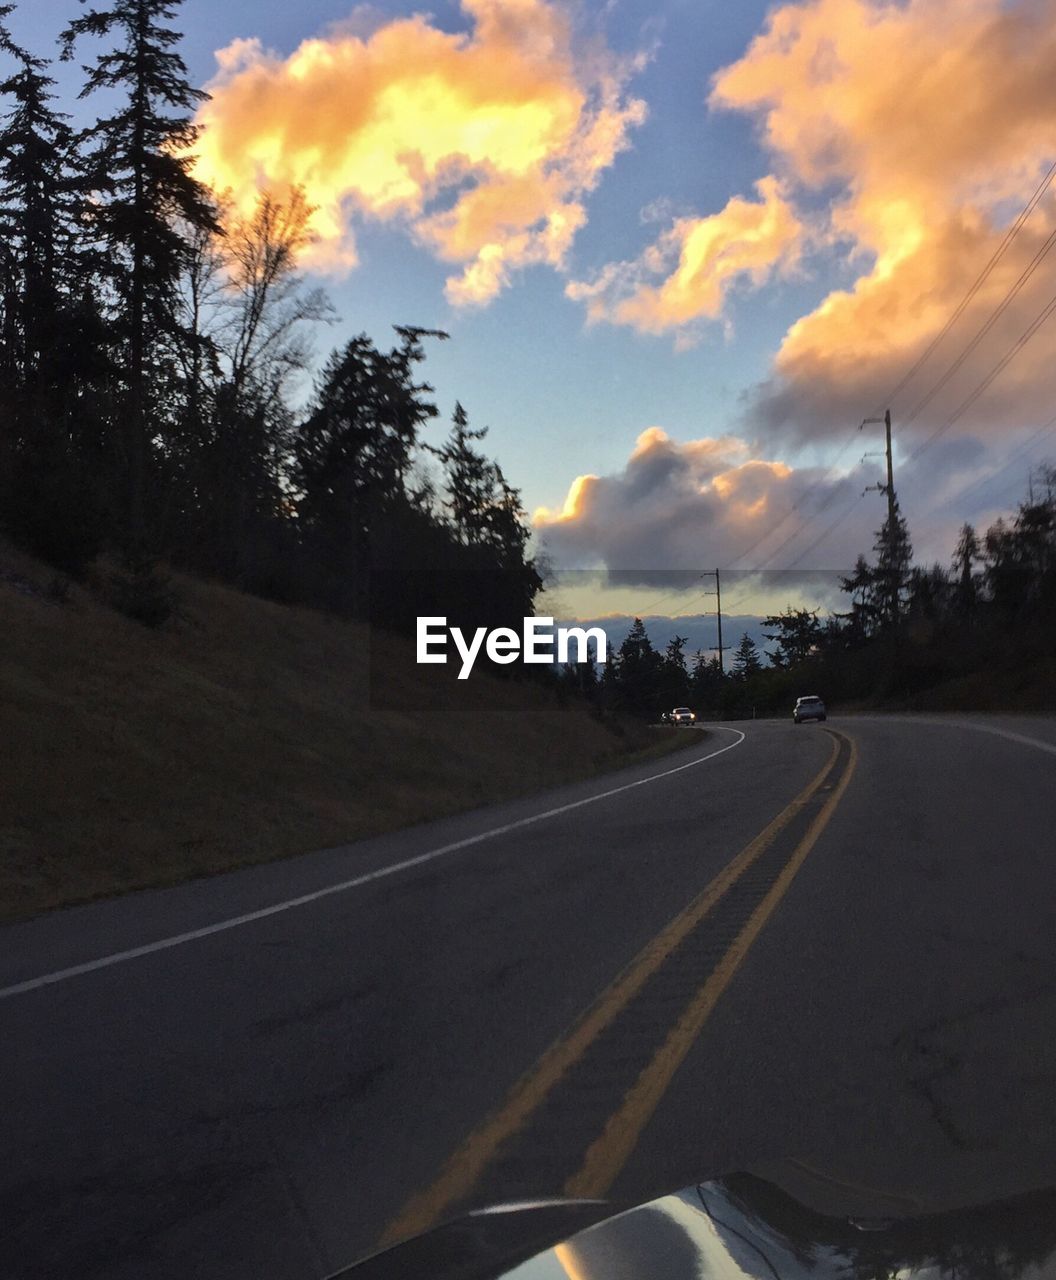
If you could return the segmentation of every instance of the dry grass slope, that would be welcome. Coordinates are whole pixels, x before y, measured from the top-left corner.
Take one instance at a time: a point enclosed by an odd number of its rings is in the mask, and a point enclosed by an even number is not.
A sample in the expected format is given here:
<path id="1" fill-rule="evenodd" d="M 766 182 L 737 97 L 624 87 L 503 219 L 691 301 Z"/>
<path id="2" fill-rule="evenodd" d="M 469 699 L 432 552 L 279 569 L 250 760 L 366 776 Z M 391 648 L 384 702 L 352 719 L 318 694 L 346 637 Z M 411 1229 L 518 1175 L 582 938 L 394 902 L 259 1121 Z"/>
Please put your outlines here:
<path id="1" fill-rule="evenodd" d="M 364 628 L 307 610 L 282 607 L 214 584 L 178 579 L 183 614 L 177 626 L 153 633 L 111 611 L 78 587 L 60 605 L 31 590 L 52 576 L 41 566 L 0 545 L 0 917 L 13 918 L 63 904 L 321 848 L 533 790 L 626 762 L 632 751 L 664 752 L 689 736 L 622 740 L 578 706 L 559 706 L 551 692 L 478 676 L 457 686 L 447 668 L 415 666 L 405 641 L 375 645 L 371 699 L 368 695 L 368 637 Z"/>

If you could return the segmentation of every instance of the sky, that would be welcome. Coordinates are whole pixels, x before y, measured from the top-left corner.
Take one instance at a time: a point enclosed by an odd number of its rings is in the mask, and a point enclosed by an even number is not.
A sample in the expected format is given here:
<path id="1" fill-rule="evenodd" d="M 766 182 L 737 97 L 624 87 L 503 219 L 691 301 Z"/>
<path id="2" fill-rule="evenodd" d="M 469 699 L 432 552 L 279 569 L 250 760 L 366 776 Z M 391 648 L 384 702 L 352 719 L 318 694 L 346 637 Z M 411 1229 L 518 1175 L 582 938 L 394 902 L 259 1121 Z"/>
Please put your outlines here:
<path id="1" fill-rule="evenodd" d="M 319 354 L 361 330 L 386 343 L 393 323 L 445 328 L 453 340 L 431 347 L 427 369 L 444 417 L 428 430 L 439 441 L 458 398 L 532 513 L 538 547 L 555 570 L 605 570 L 558 576 L 554 610 L 566 616 L 707 611 L 705 569 L 725 570 L 740 613 L 839 605 L 838 578 L 871 543 L 883 516 L 883 425 L 861 421 L 892 409 L 897 491 L 920 560 L 948 560 L 962 521 L 986 525 L 1025 493 L 1029 468 L 1056 456 L 1056 322 L 1045 313 L 1056 286 L 1056 182 L 1019 218 L 1056 159 L 1056 0 L 821 0 L 769 5 L 750 0 L 446 0 L 419 9 L 401 0 L 352 7 L 338 0 L 186 0 L 176 16 L 191 77 L 213 95 L 201 112 L 196 173 L 249 208 L 261 187 L 302 183 L 317 211 L 307 269 L 327 286 L 341 320 L 318 337 Z M 40 52 L 78 8 L 71 0 L 33 0 L 10 20 L 16 36 Z"/>

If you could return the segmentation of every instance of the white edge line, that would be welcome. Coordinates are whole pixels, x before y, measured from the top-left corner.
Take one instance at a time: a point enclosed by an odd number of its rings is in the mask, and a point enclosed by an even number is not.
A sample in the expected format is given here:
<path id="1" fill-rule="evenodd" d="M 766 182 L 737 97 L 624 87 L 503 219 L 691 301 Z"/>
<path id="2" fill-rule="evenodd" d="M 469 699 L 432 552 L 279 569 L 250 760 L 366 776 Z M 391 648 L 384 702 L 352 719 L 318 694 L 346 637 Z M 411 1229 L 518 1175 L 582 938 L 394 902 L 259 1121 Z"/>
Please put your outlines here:
<path id="1" fill-rule="evenodd" d="M 453 842 L 396 863 L 273 905 L 155 941 L 62 969 L 0 989 L 0 1000 L 31 992 L 66 980 L 223 932 L 294 909 L 384 878 L 493 838 L 695 767 L 740 745 L 747 737 L 742 731 L 721 726 L 714 726 L 738 735 L 735 742 L 681 765 Z"/>
<path id="2" fill-rule="evenodd" d="M 896 716 L 873 716 L 849 717 L 848 721 L 853 723 L 853 719 L 869 720 L 875 722 L 887 720 L 897 724 L 901 720 L 941 727 L 968 729 L 993 735 L 1052 754 L 1056 755 L 1056 744 L 1010 730 L 966 719 L 943 718 L 909 714 Z"/>

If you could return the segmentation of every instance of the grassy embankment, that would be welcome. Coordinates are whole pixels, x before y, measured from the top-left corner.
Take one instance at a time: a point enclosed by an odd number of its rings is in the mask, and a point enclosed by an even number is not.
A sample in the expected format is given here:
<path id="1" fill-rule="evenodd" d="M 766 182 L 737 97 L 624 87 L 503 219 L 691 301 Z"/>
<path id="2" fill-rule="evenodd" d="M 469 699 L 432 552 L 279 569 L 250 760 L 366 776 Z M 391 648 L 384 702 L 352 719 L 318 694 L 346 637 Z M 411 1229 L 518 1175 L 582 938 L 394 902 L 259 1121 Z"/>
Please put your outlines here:
<path id="1" fill-rule="evenodd" d="M 417 667 L 408 641 L 375 638 L 370 667 L 366 629 L 308 610 L 283 607 L 213 584 L 179 578 L 180 619 L 156 633 L 124 618 L 76 586 L 62 603 L 47 600 L 50 571 L 0 544 L 0 919 L 329 846 L 539 789 L 687 744 L 691 735 L 639 731 L 622 737 L 578 705 L 559 705 L 552 691 L 477 675 L 458 685 L 450 667 Z"/>

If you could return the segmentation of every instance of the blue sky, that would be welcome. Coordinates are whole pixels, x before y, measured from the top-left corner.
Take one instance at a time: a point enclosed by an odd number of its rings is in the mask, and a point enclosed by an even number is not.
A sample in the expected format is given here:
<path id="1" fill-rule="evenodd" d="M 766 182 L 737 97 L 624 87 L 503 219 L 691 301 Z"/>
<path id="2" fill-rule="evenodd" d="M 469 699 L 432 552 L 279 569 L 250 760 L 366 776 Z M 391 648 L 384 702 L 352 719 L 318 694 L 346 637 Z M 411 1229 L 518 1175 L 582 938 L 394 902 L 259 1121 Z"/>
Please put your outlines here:
<path id="1" fill-rule="evenodd" d="M 445 284 L 474 261 L 475 245 L 453 265 L 427 239 L 432 222 L 503 165 L 494 152 L 445 191 L 427 190 L 425 207 L 372 205 L 356 172 L 317 175 L 338 189 L 358 265 L 344 276 L 322 273 L 341 322 L 316 336 L 319 354 L 362 329 L 384 343 L 394 322 L 442 327 L 454 340 L 431 348 L 428 369 L 445 419 L 459 398 L 531 510 L 548 507 L 538 531 L 556 565 L 638 571 L 610 600 L 614 613 L 649 605 L 654 571 L 709 566 L 836 569 L 853 563 L 882 517 L 880 499 L 859 492 L 878 477 L 877 461 L 858 462 L 878 441 L 852 432 L 937 334 L 1051 160 L 1056 112 L 1053 4 L 955 0 L 811 0 L 779 6 L 692 1 L 473 0 L 430 5 L 408 50 L 442 32 L 471 44 L 509 58 L 510 76 L 531 80 L 540 66 L 590 95 L 607 75 L 620 111 L 640 100 L 647 117 L 623 127 L 623 147 L 586 183 L 569 180 L 558 200 L 581 205 L 583 221 L 564 253 L 512 270 L 484 304 L 464 305 Z M 1055 387 L 1041 336 L 976 408 L 946 422 L 1038 308 L 1033 288 L 1026 289 L 940 395 L 914 418 L 912 408 L 993 308 L 1054 223 L 1051 190 L 955 329 L 895 406 L 899 490 L 919 552 L 945 558 L 961 519 L 987 520 L 1020 495 L 1028 466 L 1044 458 L 1052 439 L 1042 431 Z M 200 85 L 215 80 L 218 52 L 246 39 L 260 42 L 221 83 L 207 128 L 236 154 L 254 140 L 239 88 L 251 76 L 291 102 L 285 128 L 295 141 L 306 99 L 287 62 L 308 39 L 365 58 L 415 8 L 389 0 L 356 10 L 335 0 L 187 0 L 176 15 L 191 76 Z M 78 6 L 70 0 L 37 0 L 16 12 L 10 25 L 23 43 L 43 52 Z M 302 128 L 334 132 L 382 99 L 319 73 L 324 122 Z M 759 607 L 814 590 L 793 575 L 758 583 Z M 540 184 L 573 153 L 567 139 L 535 172 Z M 983 87 L 955 112 L 950 87 L 968 77 Z M 61 69 L 63 91 L 79 80 L 74 68 Z M 398 157 L 417 145 L 408 125 Z M 595 595 L 581 610 L 605 612 Z"/>
<path id="2" fill-rule="evenodd" d="M 719 325 L 692 352 L 675 352 L 670 338 L 645 336 L 606 327 L 586 328 L 582 308 L 563 296 L 563 279 L 545 267 L 530 269 L 487 310 L 458 313 L 442 297 L 446 269 L 395 229 L 377 225 L 358 232 L 362 264 L 346 281 L 326 281 L 342 322 L 317 338 L 320 351 L 361 329 L 386 342 L 393 322 L 445 327 L 454 341 L 430 350 L 429 372 L 446 413 L 460 397 L 475 423 L 490 425 L 489 445 L 523 493 L 528 508 L 559 504 L 576 473 L 621 467 L 643 428 L 660 423 L 680 437 L 720 433 L 735 414 L 738 394 L 764 374 L 776 341 L 801 308 L 797 288 L 741 308 L 736 341 L 726 341 Z M 574 275 L 637 253 L 656 229 L 639 221 L 640 210 L 661 197 L 688 209 L 717 209 L 762 172 L 749 121 L 704 109 L 710 73 L 743 49 L 766 9 L 761 3 L 626 3 L 615 6 L 606 25 L 614 48 L 656 47 L 652 61 L 632 82 L 633 93 L 649 102 L 650 116 L 589 200 L 589 224 L 571 255 Z M 352 6 L 327 0 L 300 2 L 186 0 L 175 23 L 185 33 L 184 56 L 195 82 L 206 83 L 216 72 L 214 52 L 237 38 L 254 37 L 283 55 L 349 13 Z M 25 6 L 13 24 L 17 35 L 36 48 L 48 43 L 76 6 L 65 0 Z M 429 4 L 437 26 L 462 31 L 467 25 L 456 4 Z M 388 2 L 371 6 L 386 16 L 407 16 L 415 6 Z"/>

